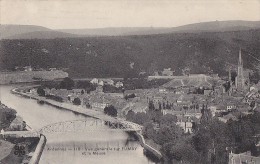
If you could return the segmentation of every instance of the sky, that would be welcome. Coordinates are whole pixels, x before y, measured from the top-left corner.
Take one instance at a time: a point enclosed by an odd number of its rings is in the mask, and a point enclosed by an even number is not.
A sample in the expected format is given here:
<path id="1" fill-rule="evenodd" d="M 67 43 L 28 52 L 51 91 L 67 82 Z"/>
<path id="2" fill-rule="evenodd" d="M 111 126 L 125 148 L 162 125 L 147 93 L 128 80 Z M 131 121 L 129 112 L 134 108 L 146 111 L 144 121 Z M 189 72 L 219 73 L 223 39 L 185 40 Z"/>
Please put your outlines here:
<path id="1" fill-rule="evenodd" d="M 118 27 L 174 27 L 187 24 L 210 21 L 237 20 L 245 20 L 256 21 L 260 20 L 260 0 L 0 0 L 0 24 L 7 24 L 39 25 L 53 29 L 68 29 L 91 28 Z"/>

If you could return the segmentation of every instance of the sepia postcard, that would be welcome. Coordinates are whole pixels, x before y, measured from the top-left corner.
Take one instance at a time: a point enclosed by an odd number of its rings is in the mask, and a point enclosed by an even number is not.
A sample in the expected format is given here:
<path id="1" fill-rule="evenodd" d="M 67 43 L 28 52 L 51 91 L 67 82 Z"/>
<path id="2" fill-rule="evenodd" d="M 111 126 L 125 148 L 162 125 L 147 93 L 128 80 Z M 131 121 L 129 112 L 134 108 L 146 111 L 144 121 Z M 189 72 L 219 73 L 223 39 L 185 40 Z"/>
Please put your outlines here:
<path id="1" fill-rule="evenodd" d="M 0 0 L 0 164 L 260 164 L 260 0 L 84 0 Z"/>

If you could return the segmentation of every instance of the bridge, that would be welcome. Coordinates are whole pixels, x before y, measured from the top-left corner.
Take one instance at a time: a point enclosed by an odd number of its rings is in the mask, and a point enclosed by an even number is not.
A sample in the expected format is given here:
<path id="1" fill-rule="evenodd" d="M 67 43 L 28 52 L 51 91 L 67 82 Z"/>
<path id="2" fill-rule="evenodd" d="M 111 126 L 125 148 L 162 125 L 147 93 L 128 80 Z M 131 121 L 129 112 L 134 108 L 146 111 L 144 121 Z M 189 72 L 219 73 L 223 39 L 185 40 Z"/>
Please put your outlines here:
<path id="1" fill-rule="evenodd" d="M 1 135 L 5 138 L 7 137 L 20 138 L 36 137 L 40 137 L 40 133 L 36 131 L 1 131 Z"/>
<path id="2" fill-rule="evenodd" d="M 134 123 L 123 120 L 117 119 L 94 119 L 92 120 L 86 119 L 82 120 L 78 120 L 59 122 L 48 125 L 45 126 L 37 130 L 25 131 L 1 131 L 1 134 L 5 137 L 17 137 L 15 138 L 24 137 L 38 137 L 41 135 L 40 134 L 59 133 L 79 132 L 98 131 L 134 131 L 139 132 L 142 130 L 142 126 L 139 125 Z"/>
<path id="3" fill-rule="evenodd" d="M 79 120 L 60 122 L 56 123 L 45 126 L 40 129 L 39 130 L 38 132 L 42 134 L 60 132 L 75 132 L 94 131 L 104 131 L 102 130 L 109 131 L 137 131 L 137 132 L 142 130 L 142 126 L 139 125 L 131 122 L 120 120 L 105 120 L 95 119 L 93 120 Z"/>

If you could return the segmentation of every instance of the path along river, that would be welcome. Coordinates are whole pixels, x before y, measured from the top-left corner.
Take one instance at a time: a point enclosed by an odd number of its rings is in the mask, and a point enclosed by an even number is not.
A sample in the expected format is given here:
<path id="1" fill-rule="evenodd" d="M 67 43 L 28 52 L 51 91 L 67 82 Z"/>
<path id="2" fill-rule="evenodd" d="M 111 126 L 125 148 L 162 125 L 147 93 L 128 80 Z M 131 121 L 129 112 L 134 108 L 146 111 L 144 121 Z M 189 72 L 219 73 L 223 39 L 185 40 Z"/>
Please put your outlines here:
<path id="1" fill-rule="evenodd" d="M 71 133 L 56 133 L 46 134 L 47 142 L 39 164 L 104 164 L 139 164 L 152 163 L 143 153 L 143 149 L 138 141 L 129 140 L 129 135 L 122 131 L 114 132 L 116 131 L 100 131 L 98 131 Z M 88 119 L 93 122 L 93 118 L 87 117 L 80 114 L 76 114 L 70 111 L 56 108 L 47 104 L 42 105 L 38 104 L 36 100 L 25 98 L 11 93 L 10 90 L 16 86 L 0 85 L 0 101 L 6 105 L 16 110 L 18 115 L 22 117 L 31 128 L 38 129 L 46 125 L 57 122 L 72 120 Z"/>

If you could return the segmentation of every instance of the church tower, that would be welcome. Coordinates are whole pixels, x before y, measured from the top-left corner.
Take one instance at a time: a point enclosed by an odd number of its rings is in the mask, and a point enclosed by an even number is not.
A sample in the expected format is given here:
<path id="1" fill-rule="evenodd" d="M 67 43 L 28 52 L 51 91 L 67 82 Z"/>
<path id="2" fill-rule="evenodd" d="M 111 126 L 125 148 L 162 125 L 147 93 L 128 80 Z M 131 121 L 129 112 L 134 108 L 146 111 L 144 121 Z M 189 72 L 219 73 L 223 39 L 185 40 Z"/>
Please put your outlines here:
<path id="1" fill-rule="evenodd" d="M 239 58 L 238 65 L 237 76 L 235 80 L 235 82 L 237 90 L 242 90 L 244 89 L 245 81 L 243 69 L 243 64 L 241 50 L 240 48 L 239 53 Z"/>

